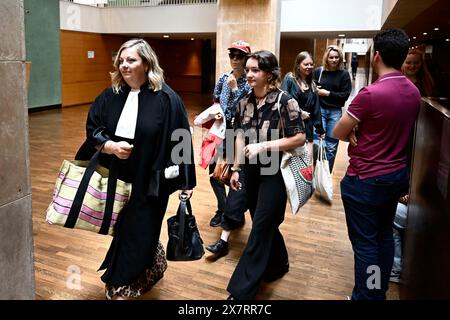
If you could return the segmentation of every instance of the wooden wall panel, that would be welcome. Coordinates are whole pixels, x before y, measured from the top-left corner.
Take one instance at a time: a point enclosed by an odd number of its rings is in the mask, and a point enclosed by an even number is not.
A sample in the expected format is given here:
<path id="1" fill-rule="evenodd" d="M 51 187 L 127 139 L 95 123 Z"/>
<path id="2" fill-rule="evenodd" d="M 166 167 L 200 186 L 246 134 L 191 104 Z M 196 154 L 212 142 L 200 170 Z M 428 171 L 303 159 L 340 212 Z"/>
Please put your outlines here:
<path id="1" fill-rule="evenodd" d="M 283 78 L 288 72 L 292 72 L 296 56 L 302 51 L 309 51 L 313 56 L 314 52 L 314 39 L 298 39 L 282 38 L 280 44 L 280 54 L 279 61 L 281 69 L 282 74 Z M 321 61 L 315 61 L 316 67 Z"/>
<path id="2" fill-rule="evenodd" d="M 112 53 L 118 50 L 123 42 L 129 38 L 123 36 L 67 31 L 61 31 L 62 106 L 67 106 L 91 103 L 102 90 L 110 85 L 110 79 L 109 72 L 113 70 L 112 63 Z M 166 82 L 176 91 L 201 93 L 202 66 L 202 42 L 198 40 L 188 40 L 146 39 L 157 54 L 160 64 L 164 71 Z M 88 59 L 88 51 L 94 51 L 95 55 L 94 59 Z"/>
<path id="3" fill-rule="evenodd" d="M 202 40 L 183 40 L 161 39 L 155 39 L 145 38 L 158 56 L 159 62 L 164 71 L 166 81 L 175 91 L 201 93 L 202 66 Z"/>
<path id="4" fill-rule="evenodd" d="M 102 90 L 110 85 L 110 79 L 109 72 L 113 70 L 112 65 L 112 53 L 118 49 L 125 39 L 123 36 L 115 35 L 106 35 L 91 33 L 66 31 L 61 30 L 61 61 L 62 103 L 62 107 L 87 103 L 91 103 Z M 88 51 L 94 51 L 94 59 L 88 59 Z"/>

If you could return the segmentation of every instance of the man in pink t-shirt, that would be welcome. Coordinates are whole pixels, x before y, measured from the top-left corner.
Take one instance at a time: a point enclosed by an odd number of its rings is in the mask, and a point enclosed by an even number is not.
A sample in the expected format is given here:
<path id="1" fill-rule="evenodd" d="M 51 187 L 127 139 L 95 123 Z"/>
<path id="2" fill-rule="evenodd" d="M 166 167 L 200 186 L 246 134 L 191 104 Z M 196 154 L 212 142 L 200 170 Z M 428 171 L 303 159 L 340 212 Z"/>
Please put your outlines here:
<path id="1" fill-rule="evenodd" d="M 413 131 L 420 107 L 420 92 L 399 70 L 407 54 L 409 46 L 408 36 L 400 29 L 390 29 L 379 32 L 374 38 L 374 55 L 372 65 L 379 76 L 378 80 L 360 91 L 336 126 L 333 132 L 334 137 L 344 141 L 349 141 L 348 154 L 350 158 L 347 172 L 341 183 L 341 195 L 345 211 L 349 238 L 353 247 L 355 263 L 355 284 L 352 294 L 352 299 L 357 300 L 367 299 L 374 300 L 385 300 L 389 277 L 393 262 L 394 250 L 392 227 L 398 199 L 408 191 L 409 172 L 407 165 L 406 147 Z"/>

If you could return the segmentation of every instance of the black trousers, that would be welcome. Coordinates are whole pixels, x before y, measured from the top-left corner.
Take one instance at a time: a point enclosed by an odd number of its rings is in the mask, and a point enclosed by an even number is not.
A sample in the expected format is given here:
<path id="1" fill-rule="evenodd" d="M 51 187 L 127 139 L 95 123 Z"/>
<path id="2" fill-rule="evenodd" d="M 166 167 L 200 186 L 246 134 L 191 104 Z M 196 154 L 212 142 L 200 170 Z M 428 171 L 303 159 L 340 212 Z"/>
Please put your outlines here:
<path id="1" fill-rule="evenodd" d="M 210 176 L 210 183 L 216 196 L 218 203 L 218 211 L 223 213 L 221 225 L 220 226 L 225 230 L 232 230 L 241 227 L 245 222 L 245 213 L 248 207 L 247 202 L 245 175 L 243 170 L 239 176 L 239 180 L 242 185 L 242 189 L 238 191 L 229 188 L 228 196 L 226 193 L 225 186 Z M 217 163 L 209 164 L 209 169 L 210 175 L 214 170 Z"/>
<path id="2" fill-rule="evenodd" d="M 281 172 L 279 171 L 274 175 L 260 175 L 260 166 L 256 165 L 245 165 L 245 176 L 248 205 L 253 222 L 252 227 L 247 244 L 232 276 L 229 282 L 227 289 L 231 295 L 240 300 L 249 300 L 254 299 L 257 291 L 265 273 L 270 273 L 276 270 L 282 269 L 288 262 L 288 255 L 284 240 L 279 228 L 284 219 L 287 197 Z"/>
<path id="3" fill-rule="evenodd" d="M 226 199 L 226 204 L 222 219 L 221 226 L 224 230 L 232 230 L 241 227 L 245 222 L 245 213 L 248 207 L 247 202 L 247 198 L 245 176 L 245 172 L 242 170 L 239 176 L 239 181 L 241 182 L 242 186 L 241 190 L 236 191 L 230 188 Z"/>
<path id="4" fill-rule="evenodd" d="M 210 180 L 210 184 L 213 190 L 217 200 L 217 212 L 221 212 L 224 213 L 227 199 L 227 197 L 225 188 L 226 187 L 214 178 L 210 176 Z M 216 166 L 216 162 L 214 162 L 209 165 L 209 173 L 210 175 L 213 173 Z"/>

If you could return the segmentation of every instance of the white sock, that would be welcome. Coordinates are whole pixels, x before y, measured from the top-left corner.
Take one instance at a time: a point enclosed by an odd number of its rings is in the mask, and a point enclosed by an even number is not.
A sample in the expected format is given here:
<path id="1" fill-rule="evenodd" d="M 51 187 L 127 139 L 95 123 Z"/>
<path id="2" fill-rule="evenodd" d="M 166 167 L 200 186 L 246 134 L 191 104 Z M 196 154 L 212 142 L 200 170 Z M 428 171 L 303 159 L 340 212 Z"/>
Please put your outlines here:
<path id="1" fill-rule="evenodd" d="M 221 234 L 221 240 L 222 240 L 226 242 L 228 242 L 228 239 L 230 235 L 231 231 L 229 231 L 223 230 Z"/>

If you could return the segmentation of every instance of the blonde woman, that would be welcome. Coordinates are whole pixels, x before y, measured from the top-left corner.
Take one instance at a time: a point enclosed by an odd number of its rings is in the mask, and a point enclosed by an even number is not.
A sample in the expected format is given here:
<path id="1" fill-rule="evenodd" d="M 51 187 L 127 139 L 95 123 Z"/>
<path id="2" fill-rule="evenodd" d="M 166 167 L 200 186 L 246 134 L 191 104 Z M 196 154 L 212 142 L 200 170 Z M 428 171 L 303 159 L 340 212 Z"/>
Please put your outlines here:
<path id="1" fill-rule="evenodd" d="M 350 76 L 348 72 L 344 70 L 343 51 L 337 46 L 332 45 L 327 47 L 323 56 L 322 67 L 316 68 L 313 73 L 314 80 L 316 81 L 318 88 L 317 92 L 319 96 L 319 101 L 321 110 L 322 122 L 325 133 L 326 153 L 330 168 L 330 172 L 332 172 L 337 151 L 339 140 L 334 138 L 332 135 L 333 130 L 342 115 L 342 108 L 350 95 L 352 88 Z"/>
<path id="2" fill-rule="evenodd" d="M 172 149 L 179 141 L 171 142 L 171 135 L 177 129 L 184 129 L 188 138 L 183 143 L 183 148 L 193 154 L 189 126 L 183 102 L 177 94 L 164 83 L 163 72 L 158 63 L 157 56 L 146 41 L 139 39 L 133 39 L 124 43 L 120 48 L 114 62 L 115 71 L 111 73 L 112 86 L 103 91 L 95 100 L 90 109 L 86 123 L 87 138 L 77 154 L 76 159 L 89 159 L 96 150 L 103 146 L 100 163 L 109 168 L 112 161 L 117 166 L 118 178 L 132 184 L 132 194 L 129 201 L 118 217 L 111 246 L 100 268 L 105 271 L 101 278 L 106 285 L 106 299 L 124 299 L 138 297 L 150 289 L 162 277 L 167 265 L 164 255 L 164 251 L 159 242 L 162 221 L 167 207 L 169 195 L 176 190 L 181 190 L 191 195 L 196 182 L 193 158 L 177 160 L 170 158 Z M 165 179 L 165 168 L 177 163 L 181 172 L 177 178 Z"/>

